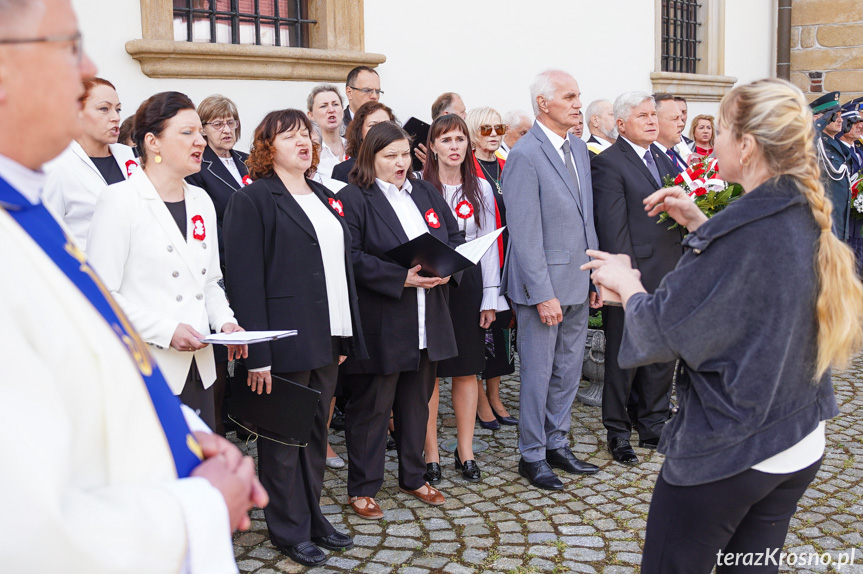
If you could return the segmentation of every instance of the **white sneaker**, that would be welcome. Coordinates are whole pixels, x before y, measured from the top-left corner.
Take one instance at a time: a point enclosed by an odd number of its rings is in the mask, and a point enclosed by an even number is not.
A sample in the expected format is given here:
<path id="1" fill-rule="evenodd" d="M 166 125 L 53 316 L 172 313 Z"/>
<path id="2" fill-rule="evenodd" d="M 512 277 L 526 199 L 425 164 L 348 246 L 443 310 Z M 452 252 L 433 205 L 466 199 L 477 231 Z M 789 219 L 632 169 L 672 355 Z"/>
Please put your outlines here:
<path id="1" fill-rule="evenodd" d="M 333 457 L 326 457 L 326 467 L 334 469 L 340 469 L 345 467 L 345 461 L 337 455 Z"/>

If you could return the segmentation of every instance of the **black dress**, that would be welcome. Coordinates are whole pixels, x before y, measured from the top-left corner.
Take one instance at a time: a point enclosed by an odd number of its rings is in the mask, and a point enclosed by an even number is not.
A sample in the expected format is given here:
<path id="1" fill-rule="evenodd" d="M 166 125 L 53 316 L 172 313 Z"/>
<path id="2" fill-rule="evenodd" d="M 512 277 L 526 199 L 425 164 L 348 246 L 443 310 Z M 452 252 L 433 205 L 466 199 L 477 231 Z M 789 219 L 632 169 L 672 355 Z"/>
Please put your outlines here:
<path id="1" fill-rule="evenodd" d="M 487 379 L 515 373 L 515 352 L 516 328 L 512 310 L 497 312 L 495 320 L 485 334 L 485 355 L 486 363 L 480 378 Z M 498 160 L 490 162 L 482 161 L 477 159 L 479 168 L 477 172 L 478 176 L 488 180 L 492 187 L 494 194 L 501 226 L 506 226 L 506 211 L 502 193 L 499 184 L 504 162 Z M 505 229 L 502 235 L 504 248 L 508 245 L 508 229 Z M 503 271 L 503 264 L 501 264 L 501 274 Z"/>

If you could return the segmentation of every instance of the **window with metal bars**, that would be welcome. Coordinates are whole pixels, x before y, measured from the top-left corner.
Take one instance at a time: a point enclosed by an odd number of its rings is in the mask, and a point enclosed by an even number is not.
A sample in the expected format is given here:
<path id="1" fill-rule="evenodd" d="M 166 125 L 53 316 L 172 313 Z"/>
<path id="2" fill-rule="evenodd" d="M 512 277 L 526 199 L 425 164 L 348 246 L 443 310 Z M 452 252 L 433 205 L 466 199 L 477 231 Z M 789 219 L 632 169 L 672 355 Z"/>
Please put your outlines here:
<path id="1" fill-rule="evenodd" d="M 308 0 L 173 0 L 174 39 L 180 41 L 277 46 L 309 47 L 310 26 L 317 22 L 308 18 Z"/>
<path id="2" fill-rule="evenodd" d="M 701 4 L 696 0 L 662 0 L 661 10 L 662 20 L 662 55 L 661 59 L 662 71 L 668 72 L 691 73 L 697 73 L 697 65 L 700 60 L 698 53 L 700 43 L 699 32 L 701 25 L 699 18 Z"/>

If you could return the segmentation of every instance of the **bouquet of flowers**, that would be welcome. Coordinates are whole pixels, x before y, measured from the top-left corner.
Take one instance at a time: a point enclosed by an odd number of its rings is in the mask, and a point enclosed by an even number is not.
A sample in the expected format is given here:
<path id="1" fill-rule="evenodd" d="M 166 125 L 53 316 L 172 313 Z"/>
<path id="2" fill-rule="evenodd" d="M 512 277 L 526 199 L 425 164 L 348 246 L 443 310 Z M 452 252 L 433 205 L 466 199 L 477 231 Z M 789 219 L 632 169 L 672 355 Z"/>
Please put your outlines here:
<path id="1" fill-rule="evenodd" d="M 664 187 L 680 186 L 686 191 L 701 210 L 708 218 L 713 216 L 742 194 L 742 187 L 738 184 L 726 182 L 720 178 L 718 164 L 716 158 L 705 158 L 689 166 L 689 168 L 674 178 L 666 177 L 664 181 Z M 660 216 L 658 223 L 669 220 L 668 214 L 664 212 Z M 679 225 L 675 223 L 668 229 L 673 229 Z"/>
<path id="2" fill-rule="evenodd" d="M 863 219 L 863 194 L 859 193 L 863 190 L 863 176 L 859 172 L 851 178 L 851 206 L 850 215 L 856 219 Z"/>

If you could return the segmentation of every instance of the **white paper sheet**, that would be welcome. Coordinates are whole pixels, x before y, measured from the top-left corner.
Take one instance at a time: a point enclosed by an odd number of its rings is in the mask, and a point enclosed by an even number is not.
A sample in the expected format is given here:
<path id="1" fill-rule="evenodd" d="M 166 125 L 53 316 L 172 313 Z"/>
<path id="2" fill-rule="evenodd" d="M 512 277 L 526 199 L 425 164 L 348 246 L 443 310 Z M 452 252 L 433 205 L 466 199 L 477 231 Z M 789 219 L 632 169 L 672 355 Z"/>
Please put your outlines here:
<path id="1" fill-rule="evenodd" d="M 279 331 L 242 331 L 230 333 L 224 333 L 212 334 L 204 338 L 199 340 L 204 343 L 230 345 L 250 344 L 270 341 L 278 339 L 297 335 L 297 330 L 283 330 Z"/>
<path id="2" fill-rule="evenodd" d="M 493 232 L 463 244 L 455 248 L 456 252 L 468 259 L 473 263 L 477 264 L 486 252 L 492 245 L 497 240 L 498 236 L 502 233 L 506 226 L 503 226 Z"/>

